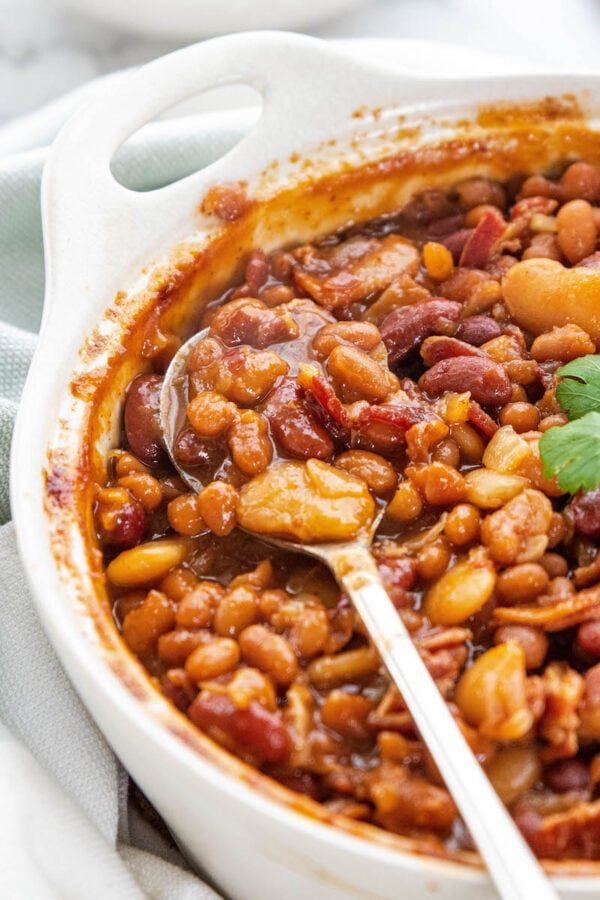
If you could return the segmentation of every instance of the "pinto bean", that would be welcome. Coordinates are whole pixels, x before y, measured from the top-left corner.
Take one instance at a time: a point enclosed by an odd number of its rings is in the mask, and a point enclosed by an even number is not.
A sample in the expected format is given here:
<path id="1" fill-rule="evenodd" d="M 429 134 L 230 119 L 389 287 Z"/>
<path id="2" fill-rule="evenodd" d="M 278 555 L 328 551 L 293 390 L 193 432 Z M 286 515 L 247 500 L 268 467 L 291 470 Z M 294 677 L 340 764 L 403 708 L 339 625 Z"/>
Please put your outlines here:
<path id="1" fill-rule="evenodd" d="M 498 337 L 502 333 L 500 325 L 491 317 L 484 315 L 474 315 L 466 318 L 460 323 L 455 333 L 455 337 L 460 340 L 478 347 L 490 340 Z"/>
<path id="2" fill-rule="evenodd" d="M 511 604 L 530 601 L 547 590 L 549 583 L 549 575 L 540 563 L 524 563 L 506 569 L 499 577 L 497 585 L 497 592 L 503 603 Z"/>
<path id="3" fill-rule="evenodd" d="M 138 655 L 146 655 L 153 651 L 160 636 L 165 633 L 172 630 L 175 624 L 175 616 L 172 603 L 165 595 L 158 591 L 153 590 L 148 593 L 145 601 L 137 608 L 127 614 L 123 623 L 123 636 L 129 648 Z"/>
<path id="4" fill-rule="evenodd" d="M 531 557 L 525 559 L 529 552 L 541 548 L 541 557 L 547 545 L 547 534 L 552 518 L 552 506 L 549 499 L 539 490 L 525 489 L 500 509 L 488 516 L 483 522 L 481 532 L 482 541 L 488 548 L 494 561 L 504 565 L 510 565 L 516 562 L 531 561 Z"/>
<path id="5" fill-rule="evenodd" d="M 268 350 L 254 352 L 245 347 L 228 352 L 221 362 L 214 388 L 228 399 L 241 406 L 253 406 L 268 394 L 279 378 L 287 373 L 289 366 L 278 354 Z M 219 422 L 229 417 L 229 425 L 233 419 L 236 411 L 227 408 L 225 414 L 221 413 L 218 418 Z M 187 409 L 189 417 L 194 404 L 200 399 L 195 398 Z M 219 395 L 211 394 L 211 398 Z"/>
<path id="6" fill-rule="evenodd" d="M 520 645 L 524 653 L 526 669 L 530 671 L 541 667 L 547 655 L 549 643 L 547 636 L 541 629 L 525 625 L 504 625 L 497 629 L 494 635 L 494 643 L 501 644 L 511 641 Z"/>
<path id="7" fill-rule="evenodd" d="M 395 488 L 397 483 L 397 474 L 392 464 L 380 455 L 369 451 L 357 450 L 349 450 L 336 457 L 334 465 L 365 481 L 371 491 L 377 494 L 387 494 Z"/>
<path id="8" fill-rule="evenodd" d="M 237 408 L 235 404 L 225 399 L 221 394 L 210 391 L 201 392 L 188 404 L 187 411 L 188 420 L 196 433 L 203 437 L 218 437 L 232 424 L 237 414 Z"/>
<path id="9" fill-rule="evenodd" d="M 221 307 L 213 317 L 210 324 L 211 334 L 219 338 L 229 346 L 244 344 L 260 349 L 275 343 L 285 342 L 298 336 L 299 328 L 289 311 L 284 307 L 269 308 L 260 299 L 242 298 L 230 302 Z"/>
<path id="10" fill-rule="evenodd" d="M 587 332 L 575 324 L 567 324 L 560 327 L 556 327 L 551 331 L 536 337 L 531 347 L 531 356 L 539 362 L 551 360 L 558 360 L 564 363 L 586 355 L 595 353 L 595 345 Z"/>
<path id="11" fill-rule="evenodd" d="M 470 357 L 458 357 L 450 359 L 445 359 L 437 363 L 423 375 L 419 381 L 420 388 L 434 397 L 448 391 L 470 391 L 473 400 L 485 406 L 503 405 L 511 399 L 512 387 L 509 379 L 501 365 L 484 358 Z"/>
<path id="12" fill-rule="evenodd" d="M 222 481 L 216 480 L 207 485 L 198 496 L 197 505 L 198 510 L 203 520 L 213 533 L 221 537 L 228 535 L 234 529 L 236 522 L 237 492 L 232 485 Z"/>
<path id="13" fill-rule="evenodd" d="M 270 394 L 262 411 L 270 426 L 271 433 L 277 444 L 286 454 L 299 459 L 317 458 L 323 460 L 329 460 L 334 452 L 333 439 L 312 413 L 297 382 L 291 379 L 285 379 Z"/>
<path id="14" fill-rule="evenodd" d="M 338 344 L 328 357 L 327 369 L 342 399 L 348 402 L 364 399 L 371 403 L 377 403 L 386 399 L 391 392 L 391 388 L 387 371 L 383 368 L 365 352 L 351 345 L 346 346 Z"/>
<path id="15" fill-rule="evenodd" d="M 590 655 L 596 657 L 600 657 L 600 620 L 596 619 L 580 624 L 577 631 L 576 642 L 577 646 Z"/>
<path id="16" fill-rule="evenodd" d="M 354 321 L 341 321 L 326 325 L 318 331 L 312 342 L 312 350 L 321 357 L 328 357 L 335 347 L 341 344 L 354 346 L 365 352 L 373 350 L 381 340 L 379 329 L 372 322 Z"/>
<path id="17" fill-rule="evenodd" d="M 160 375 L 139 375 L 130 384 L 125 398 L 124 423 L 127 440 L 133 453 L 147 465 L 153 467 L 157 466 L 166 459 L 160 423 L 160 396 L 163 380 Z"/>
<path id="18" fill-rule="evenodd" d="M 503 186 L 498 182 L 492 179 L 477 176 L 464 180 L 456 185 L 456 190 L 459 202 L 462 208 L 468 210 L 483 204 L 490 205 L 503 209 L 506 204 L 506 195 Z"/>
<path id="19" fill-rule="evenodd" d="M 578 199 L 569 201 L 561 207 L 557 215 L 557 225 L 558 231 L 557 238 L 559 247 L 566 258 L 574 265 L 589 255 L 595 250 L 597 235 L 597 231 L 591 205 L 586 200 Z"/>
<path id="20" fill-rule="evenodd" d="M 242 631 L 239 637 L 239 643 L 242 655 L 245 661 L 269 675 L 275 683 L 283 686 L 288 685 L 295 679 L 298 669 L 297 659 L 288 641 L 283 637 L 274 633 L 264 626 L 260 625 L 251 625 Z"/>
<path id="21" fill-rule="evenodd" d="M 393 311 L 384 319 L 380 329 L 382 338 L 388 350 L 388 356 L 390 365 L 400 362 L 412 351 L 418 348 L 424 339 L 430 335 L 446 329 L 458 320 L 461 310 L 460 304 L 454 301 L 439 299 L 432 299 L 410 306 L 401 307 Z"/>
<path id="22" fill-rule="evenodd" d="M 186 661 L 185 668 L 187 674 L 193 682 L 198 683 L 221 676 L 232 670 L 240 660 L 240 650 L 236 641 L 227 637 L 219 637 L 203 645 L 198 646 L 190 655 Z"/>
<path id="23" fill-rule="evenodd" d="M 239 420 L 230 428 L 227 439 L 230 452 L 234 462 L 244 475 L 253 477 L 264 471 L 271 461 L 273 453 L 272 444 L 268 432 L 267 422 L 263 416 L 251 410 L 244 410 L 241 414 Z"/>
<path id="24" fill-rule="evenodd" d="M 566 200 L 583 199 L 592 202 L 598 199 L 600 192 L 600 173 L 597 167 L 581 160 L 570 165 L 564 172 L 561 178 L 561 184 Z"/>

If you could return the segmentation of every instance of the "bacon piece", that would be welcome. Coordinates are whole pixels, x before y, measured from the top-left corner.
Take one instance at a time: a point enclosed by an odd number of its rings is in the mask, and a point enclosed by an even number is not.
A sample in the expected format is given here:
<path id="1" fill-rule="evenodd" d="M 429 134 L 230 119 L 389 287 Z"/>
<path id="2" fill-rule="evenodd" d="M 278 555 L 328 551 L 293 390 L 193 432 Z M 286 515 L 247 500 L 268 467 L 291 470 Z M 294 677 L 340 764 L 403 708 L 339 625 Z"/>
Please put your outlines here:
<path id="1" fill-rule="evenodd" d="M 374 423 L 384 423 L 405 432 L 415 424 L 436 419 L 436 414 L 428 407 L 423 405 L 409 404 L 396 405 L 391 403 L 371 405 L 361 411 L 358 416 L 352 423 L 352 427 L 358 430 L 367 425 Z"/>
<path id="2" fill-rule="evenodd" d="M 466 242 L 460 257 L 460 267 L 483 269 L 490 261 L 498 243 L 503 235 L 506 227 L 504 220 L 498 215 L 490 212 L 484 215 Z"/>
<path id="3" fill-rule="evenodd" d="M 597 859 L 600 853 L 600 799 L 590 802 L 583 802 L 564 811 L 543 817 L 533 810 L 525 810 L 517 816 L 517 823 L 536 854 L 541 857 L 551 859 L 571 859 L 576 858 Z"/>
<path id="4" fill-rule="evenodd" d="M 346 409 L 337 396 L 333 387 L 322 374 L 315 374 L 309 384 L 308 389 L 321 408 L 334 423 L 344 428 L 349 426 L 349 418 Z"/>
<path id="5" fill-rule="evenodd" d="M 515 222 L 518 220 L 524 220 L 524 224 L 528 225 L 531 219 L 534 214 L 550 215 L 554 212 L 558 205 L 558 201 L 549 197 L 539 196 L 535 196 L 525 198 L 515 203 L 511 210 L 510 217 L 511 222 Z"/>
<path id="6" fill-rule="evenodd" d="M 537 727 L 538 733 L 547 743 L 542 752 L 543 759 L 548 762 L 573 757 L 578 751 L 578 737 L 577 733 L 580 723 L 577 709 L 584 693 L 584 682 L 582 676 L 564 662 L 553 662 L 546 668 L 541 679 L 545 701 L 545 708 Z"/>
<path id="7" fill-rule="evenodd" d="M 507 607 L 496 607 L 494 614 L 495 622 L 501 624 L 508 623 L 530 625 L 544 628 L 547 632 L 554 632 L 575 626 L 584 621 L 600 618 L 600 584 L 581 591 L 555 603 L 544 605 L 523 605 Z"/>
<path id="8" fill-rule="evenodd" d="M 495 421 L 488 415 L 476 401 L 472 400 L 469 403 L 468 418 L 472 425 L 487 438 L 491 439 L 499 427 Z"/>
<path id="9" fill-rule="evenodd" d="M 418 348 L 425 338 L 451 323 L 457 322 L 462 308 L 459 303 L 441 298 L 435 298 L 409 306 L 400 307 L 389 314 L 382 323 L 380 328 L 381 336 L 387 348 L 389 364 L 392 365 L 402 360 L 412 351 Z"/>
<path id="10" fill-rule="evenodd" d="M 412 242 L 397 235 L 391 234 L 379 239 L 373 238 L 368 241 L 351 239 L 327 253 L 302 259 L 303 265 L 297 265 L 294 269 L 294 281 L 321 305 L 334 309 L 361 300 L 376 291 L 381 291 L 402 274 L 416 275 L 419 265 L 419 252 Z M 358 250 L 355 256 L 354 247 Z M 346 248 L 352 252 L 346 253 Z"/>

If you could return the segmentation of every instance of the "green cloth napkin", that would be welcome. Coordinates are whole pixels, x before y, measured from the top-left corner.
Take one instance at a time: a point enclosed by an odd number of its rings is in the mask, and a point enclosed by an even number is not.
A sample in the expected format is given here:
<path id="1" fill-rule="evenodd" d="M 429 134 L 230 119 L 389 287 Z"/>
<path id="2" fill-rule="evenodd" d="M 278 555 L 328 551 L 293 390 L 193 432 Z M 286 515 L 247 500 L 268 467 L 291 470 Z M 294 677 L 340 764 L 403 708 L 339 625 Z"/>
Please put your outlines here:
<path id="1" fill-rule="evenodd" d="M 47 150 L 38 150 L 0 160 L 0 525 L 10 518 L 8 480 L 11 436 L 20 396 L 35 346 L 43 305 L 44 275 L 40 201 L 40 188 L 43 165 Z M 251 110 L 206 116 L 192 116 L 148 126 L 122 148 L 115 158 L 113 169 L 116 178 L 128 187 L 138 190 L 147 190 L 163 186 L 207 165 L 221 156 L 239 140 L 256 116 Z"/>

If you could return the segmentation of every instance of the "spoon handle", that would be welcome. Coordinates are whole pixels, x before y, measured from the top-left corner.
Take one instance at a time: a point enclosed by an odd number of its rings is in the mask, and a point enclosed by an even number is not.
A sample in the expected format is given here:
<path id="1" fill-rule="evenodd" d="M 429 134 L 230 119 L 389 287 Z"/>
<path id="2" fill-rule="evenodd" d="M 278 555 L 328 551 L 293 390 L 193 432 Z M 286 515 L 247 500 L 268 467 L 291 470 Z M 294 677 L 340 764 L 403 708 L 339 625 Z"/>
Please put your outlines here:
<path id="1" fill-rule="evenodd" d="M 328 553 L 328 561 L 336 577 L 350 597 L 380 654 L 443 778 L 486 864 L 499 895 L 507 900 L 556 900 L 557 894 L 502 803 L 468 745 L 383 586 L 370 551 L 365 547 L 353 545 L 339 552 Z"/>

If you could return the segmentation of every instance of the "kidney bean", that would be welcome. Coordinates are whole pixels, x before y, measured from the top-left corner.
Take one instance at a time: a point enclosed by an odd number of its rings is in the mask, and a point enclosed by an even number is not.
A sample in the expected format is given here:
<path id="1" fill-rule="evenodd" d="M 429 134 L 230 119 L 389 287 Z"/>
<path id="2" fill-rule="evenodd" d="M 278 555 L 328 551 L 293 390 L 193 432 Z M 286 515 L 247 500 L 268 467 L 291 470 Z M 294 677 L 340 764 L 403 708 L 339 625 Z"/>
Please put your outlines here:
<path id="1" fill-rule="evenodd" d="M 547 768 L 545 775 L 545 781 L 554 792 L 561 793 L 566 793 L 572 791 L 584 791 L 589 787 L 590 779 L 588 767 L 584 761 L 579 759 L 564 759 L 556 762 Z"/>
<path id="2" fill-rule="evenodd" d="M 459 325 L 455 333 L 455 337 L 460 340 L 478 347 L 487 342 L 501 335 L 502 331 L 500 326 L 495 320 L 488 316 L 484 315 L 475 315 L 465 318 Z"/>
<path id="3" fill-rule="evenodd" d="M 443 336 L 432 336 L 425 339 L 421 348 L 421 355 L 426 365 L 430 367 L 441 360 L 460 356 L 475 357 L 483 357 L 484 353 L 477 348 L 453 337 Z"/>
<path id="4" fill-rule="evenodd" d="M 503 405 L 511 399 L 512 387 L 509 379 L 501 365 L 485 358 L 467 357 L 458 357 L 451 359 L 445 359 L 437 363 L 423 375 L 419 381 L 420 388 L 434 397 L 448 391 L 470 391 L 473 400 L 485 406 Z"/>
<path id="5" fill-rule="evenodd" d="M 301 387 L 293 379 L 284 379 L 282 383 L 271 392 L 262 410 L 263 414 L 269 422 L 271 433 L 281 450 L 295 458 L 302 459 L 315 458 L 325 460 L 330 459 L 334 452 L 333 440 L 326 430 L 317 420 L 308 407 Z"/>
<path id="6" fill-rule="evenodd" d="M 600 537 L 600 488 L 597 488 L 592 491 L 579 492 L 568 505 L 567 509 L 572 518 L 575 530 L 578 533 L 589 537 L 596 538 Z"/>
<path id="7" fill-rule="evenodd" d="M 130 384 L 125 398 L 124 423 L 127 440 L 133 453 L 147 465 L 155 467 L 165 460 L 165 454 L 160 423 L 160 395 L 163 379 L 160 375 L 139 375 Z"/>
<path id="8" fill-rule="evenodd" d="M 188 677 L 183 668 L 173 668 L 168 670 L 161 680 L 161 688 L 166 697 L 181 711 L 186 712 L 190 704 L 197 694 L 197 690 Z"/>
<path id="9" fill-rule="evenodd" d="M 453 263 L 458 264 L 461 255 L 474 229 L 463 227 L 447 235 L 440 237 L 440 242 L 451 252 Z"/>
<path id="10" fill-rule="evenodd" d="M 279 714 L 271 712 L 256 701 L 251 701 L 246 708 L 238 708 L 232 699 L 226 695 L 202 691 L 190 706 L 189 715 L 192 721 L 200 728 L 219 739 L 219 733 L 224 733 L 240 750 L 266 762 L 282 762 L 288 757 L 292 747 L 290 735 Z"/>
<path id="11" fill-rule="evenodd" d="M 267 774 L 285 787 L 297 793 L 304 794 L 317 801 L 323 799 L 323 794 L 317 777 L 311 773 L 301 769 L 297 768 L 292 769 L 281 766 L 267 769 Z"/>
<path id="12" fill-rule="evenodd" d="M 576 640 L 576 644 L 585 652 L 595 657 L 600 657 L 600 620 L 592 620 L 580 624 L 577 631 Z"/>
<path id="13" fill-rule="evenodd" d="M 246 283 L 250 296 L 255 296 L 268 279 L 269 269 L 267 257 L 263 250 L 259 249 L 255 249 L 251 253 L 247 263 L 245 275 Z"/>
<path id="14" fill-rule="evenodd" d="M 457 302 L 441 299 L 433 299 L 410 306 L 401 307 L 395 310 L 384 319 L 380 329 L 381 335 L 388 351 L 389 363 L 391 365 L 403 360 L 411 351 L 419 347 L 423 340 L 430 335 L 457 321 L 460 315 L 461 307 Z"/>
<path id="15" fill-rule="evenodd" d="M 108 544 L 120 550 L 128 549 L 139 543 L 143 536 L 145 530 L 146 518 L 143 506 L 124 487 L 107 487 L 98 492 L 95 514 L 100 533 L 100 537 L 103 544 Z"/>
<path id="16" fill-rule="evenodd" d="M 218 469 L 224 457 L 224 450 L 221 443 L 200 437 L 191 427 L 185 427 L 178 435 L 175 441 L 174 452 L 179 463 L 185 467 L 199 467 L 213 470 Z"/>
<path id="17" fill-rule="evenodd" d="M 285 342 L 298 336 L 299 328 L 288 310 L 284 307 L 269 308 L 259 299 L 242 298 L 230 302 L 221 307 L 212 319 L 210 324 L 211 334 L 217 336 L 227 345 L 247 344 L 260 349 L 275 343 Z"/>

